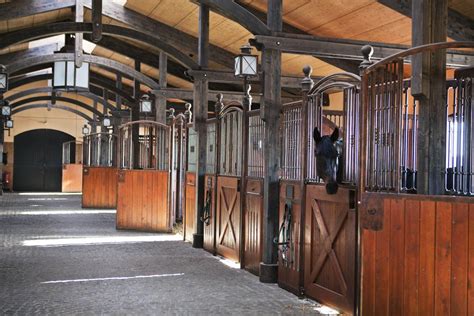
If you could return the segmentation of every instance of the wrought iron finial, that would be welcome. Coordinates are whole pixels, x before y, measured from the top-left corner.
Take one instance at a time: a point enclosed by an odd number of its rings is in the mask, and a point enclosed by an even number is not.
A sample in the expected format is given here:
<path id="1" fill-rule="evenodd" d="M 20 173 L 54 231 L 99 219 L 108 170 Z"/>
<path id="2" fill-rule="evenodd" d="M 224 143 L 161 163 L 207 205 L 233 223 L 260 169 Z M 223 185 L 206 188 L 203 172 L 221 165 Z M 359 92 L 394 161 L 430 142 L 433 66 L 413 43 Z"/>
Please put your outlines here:
<path id="1" fill-rule="evenodd" d="M 374 63 L 371 60 L 371 59 L 373 52 L 374 51 L 372 46 L 370 45 L 365 45 L 361 48 L 361 52 L 363 56 L 363 60 L 359 66 L 360 72 L 362 73 L 364 69 L 365 69 Z"/>
<path id="2" fill-rule="evenodd" d="M 301 83 L 303 92 L 304 91 L 310 91 L 313 85 L 313 81 L 311 78 L 312 71 L 312 67 L 309 65 L 308 65 L 303 68 L 304 77 Z"/>
<path id="3" fill-rule="evenodd" d="M 192 107 L 191 103 L 185 103 L 186 112 L 185 110 L 184 114 L 189 124 L 190 123 L 192 122 L 192 116 L 191 107 Z"/>

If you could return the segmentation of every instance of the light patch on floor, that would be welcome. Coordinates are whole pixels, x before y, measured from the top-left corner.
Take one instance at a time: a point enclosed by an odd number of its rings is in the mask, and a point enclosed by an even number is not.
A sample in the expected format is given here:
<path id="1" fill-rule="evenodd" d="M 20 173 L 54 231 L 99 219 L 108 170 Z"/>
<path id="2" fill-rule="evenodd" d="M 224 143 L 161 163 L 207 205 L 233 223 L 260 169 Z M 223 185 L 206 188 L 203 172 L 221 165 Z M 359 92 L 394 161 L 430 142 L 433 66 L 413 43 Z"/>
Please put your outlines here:
<path id="1" fill-rule="evenodd" d="M 1 211 L 0 216 L 25 215 L 65 215 L 98 214 L 116 214 L 116 210 L 91 210 L 87 209 L 89 210 L 58 210 L 36 211 L 8 211 L 2 212 Z M 30 205 L 36 207 L 40 205 Z"/>
<path id="2" fill-rule="evenodd" d="M 14 193 L 12 194 L 17 194 L 21 196 L 56 196 L 65 195 L 63 196 L 72 195 L 82 195 L 82 193 L 80 192 L 72 193 L 54 192 L 23 192 L 19 193 Z"/>
<path id="3" fill-rule="evenodd" d="M 142 275 L 127 277 L 117 277 L 99 278 L 83 279 L 61 280 L 51 281 L 41 282 L 41 284 L 48 284 L 67 283 L 88 282 L 100 281 L 117 280 L 141 279 L 150 278 L 172 277 L 173 276 L 182 276 L 185 274 L 183 273 L 176 273 L 172 274 L 168 274 L 146 275 Z"/>
<path id="4" fill-rule="evenodd" d="M 22 243 L 23 246 L 50 247 L 70 246 L 81 245 L 111 244 L 134 243 L 152 242 L 175 241 L 182 241 L 182 237 L 180 235 L 168 234 L 164 234 L 162 235 L 140 236 L 120 236 L 90 237 L 68 238 L 44 239 L 40 239 L 24 240 Z"/>

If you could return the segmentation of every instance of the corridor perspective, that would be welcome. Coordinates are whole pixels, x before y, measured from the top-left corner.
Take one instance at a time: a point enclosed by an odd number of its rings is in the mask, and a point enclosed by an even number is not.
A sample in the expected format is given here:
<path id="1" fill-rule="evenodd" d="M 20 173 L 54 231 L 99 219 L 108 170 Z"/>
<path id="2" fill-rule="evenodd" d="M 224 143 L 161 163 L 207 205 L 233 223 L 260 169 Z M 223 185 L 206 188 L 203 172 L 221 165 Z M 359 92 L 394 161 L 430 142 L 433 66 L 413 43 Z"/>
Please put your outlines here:
<path id="1" fill-rule="evenodd" d="M 0 197 L 0 314 L 5 315 L 93 315 L 101 314 L 142 315 L 295 315 L 317 315 L 315 302 L 303 300 L 273 284 L 260 283 L 257 277 L 228 261 L 192 247 L 179 235 L 121 231 L 115 230 L 115 210 L 81 209 L 79 194 L 5 194 Z"/>

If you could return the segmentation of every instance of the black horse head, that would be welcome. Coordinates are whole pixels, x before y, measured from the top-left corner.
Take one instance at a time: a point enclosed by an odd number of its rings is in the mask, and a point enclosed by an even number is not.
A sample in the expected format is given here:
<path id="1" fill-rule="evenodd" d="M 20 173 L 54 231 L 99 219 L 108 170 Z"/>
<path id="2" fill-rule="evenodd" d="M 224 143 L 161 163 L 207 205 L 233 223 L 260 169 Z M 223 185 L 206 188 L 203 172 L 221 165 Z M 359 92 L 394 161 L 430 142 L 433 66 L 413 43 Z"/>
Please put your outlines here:
<path id="1" fill-rule="evenodd" d="M 335 143 L 339 137 L 339 129 L 336 127 L 331 135 L 321 136 L 319 129 L 315 128 L 313 131 L 313 137 L 315 142 L 316 168 L 318 176 L 321 177 L 326 185 L 326 190 L 328 194 L 333 194 L 337 193 L 338 188 L 337 179 L 338 165 L 339 153 Z"/>

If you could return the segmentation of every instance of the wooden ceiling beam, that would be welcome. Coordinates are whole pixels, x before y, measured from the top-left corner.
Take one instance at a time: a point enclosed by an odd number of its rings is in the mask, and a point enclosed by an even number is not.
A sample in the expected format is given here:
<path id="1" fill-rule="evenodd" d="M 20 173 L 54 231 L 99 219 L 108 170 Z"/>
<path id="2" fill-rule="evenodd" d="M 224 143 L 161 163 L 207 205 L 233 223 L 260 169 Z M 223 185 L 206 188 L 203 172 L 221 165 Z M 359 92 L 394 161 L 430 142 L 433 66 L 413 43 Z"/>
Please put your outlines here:
<path id="1" fill-rule="evenodd" d="M 271 35 L 271 31 L 264 22 L 244 7 L 234 1 L 224 0 L 191 0 L 193 2 L 201 4 L 206 5 L 212 10 L 227 18 L 240 24 L 246 29 L 253 34 L 267 35 Z"/>
<path id="2" fill-rule="evenodd" d="M 28 42 L 37 39 L 61 34 L 74 33 L 93 33 L 92 23 L 59 22 L 61 23 L 52 23 L 18 30 L 2 34 L 0 38 L 0 50 L 15 44 Z M 187 67 L 193 69 L 197 69 L 198 65 L 194 60 L 179 49 L 169 44 L 167 40 L 157 33 L 147 33 L 132 29 L 120 26 L 107 24 L 103 26 L 103 34 L 136 40 L 149 45 L 156 47 Z"/>
<path id="3" fill-rule="evenodd" d="M 94 107 L 75 99 L 63 97 L 55 97 L 55 100 L 71 104 L 73 104 L 86 110 L 100 117 L 103 114 L 98 110 L 94 108 Z M 30 103 L 41 101 L 50 101 L 52 100 L 52 96 L 36 96 L 24 99 L 23 99 L 10 104 L 11 108 L 14 109 Z"/>
<path id="4" fill-rule="evenodd" d="M 17 0 L 13 1 L 0 4 L 0 21 L 4 21 L 8 20 L 21 18 L 34 15 L 48 12 L 72 7 L 76 5 L 76 0 Z"/>
<path id="5" fill-rule="evenodd" d="M 279 49 L 283 52 L 295 53 L 312 55 L 316 57 L 320 56 L 330 58 L 341 58 L 357 60 L 362 60 L 362 55 L 360 50 L 363 45 L 370 44 L 374 50 L 372 57 L 373 60 L 379 60 L 408 49 L 410 46 L 402 45 L 388 45 L 383 43 L 366 42 L 350 40 L 339 40 L 331 39 L 282 33 L 277 36 L 265 36 L 257 35 L 250 41 L 253 46 L 260 47 L 264 47 L 268 48 Z M 447 54 L 447 61 L 448 65 L 457 67 L 462 66 L 468 66 L 474 64 L 474 54 L 470 54 L 466 52 L 450 51 Z"/>
<path id="6" fill-rule="evenodd" d="M 458 12 L 453 9 L 448 8 L 447 36 L 457 41 L 474 41 L 474 21 Z M 408 17 L 412 18 L 412 0 L 378 0 L 378 2 Z"/>
<path id="7" fill-rule="evenodd" d="M 20 91 L 5 98 L 5 100 L 11 101 L 28 96 L 33 94 L 46 93 L 52 94 L 55 91 L 53 87 L 41 87 L 37 88 L 34 88 Z M 111 110 L 115 110 L 115 107 L 111 104 L 105 101 L 102 97 L 91 92 L 83 91 L 78 91 L 74 93 L 89 99 L 93 101 L 103 105 L 105 104 L 106 108 Z M 56 91 L 56 95 L 59 96 L 62 94 L 60 91 Z"/>

